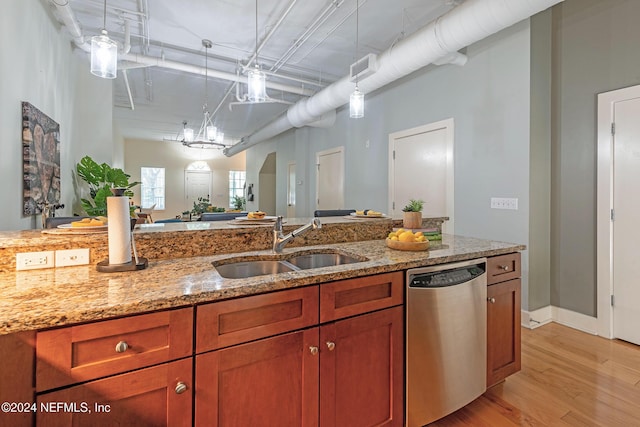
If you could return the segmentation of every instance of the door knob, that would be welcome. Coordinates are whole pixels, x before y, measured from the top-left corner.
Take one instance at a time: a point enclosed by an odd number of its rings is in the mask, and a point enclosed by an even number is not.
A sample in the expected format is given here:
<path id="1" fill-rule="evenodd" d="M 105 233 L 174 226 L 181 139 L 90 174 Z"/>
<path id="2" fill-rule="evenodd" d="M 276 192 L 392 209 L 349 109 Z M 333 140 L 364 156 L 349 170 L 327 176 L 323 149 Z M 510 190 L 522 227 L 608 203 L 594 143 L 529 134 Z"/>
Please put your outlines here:
<path id="1" fill-rule="evenodd" d="M 333 351 L 335 347 L 335 343 L 330 341 L 328 341 L 327 343 L 326 341 L 327 348 L 328 346 L 329 351 Z"/>
<path id="2" fill-rule="evenodd" d="M 183 382 L 178 382 L 175 388 L 175 390 L 176 394 L 180 394 L 184 393 L 187 389 L 188 388 L 186 384 Z"/>
<path id="3" fill-rule="evenodd" d="M 488 300 L 486 301 L 488 301 L 493 304 L 493 303 L 497 302 L 496 301 L 494 297 L 490 297 L 486 299 Z"/>
<path id="4" fill-rule="evenodd" d="M 318 351 L 319 351 L 318 347 L 314 346 L 310 346 L 309 349 L 311 354 L 313 355 L 317 355 Z"/>
<path id="5" fill-rule="evenodd" d="M 121 341 L 116 345 L 115 350 L 117 353 L 124 353 L 129 348 L 128 344 L 124 341 Z"/>

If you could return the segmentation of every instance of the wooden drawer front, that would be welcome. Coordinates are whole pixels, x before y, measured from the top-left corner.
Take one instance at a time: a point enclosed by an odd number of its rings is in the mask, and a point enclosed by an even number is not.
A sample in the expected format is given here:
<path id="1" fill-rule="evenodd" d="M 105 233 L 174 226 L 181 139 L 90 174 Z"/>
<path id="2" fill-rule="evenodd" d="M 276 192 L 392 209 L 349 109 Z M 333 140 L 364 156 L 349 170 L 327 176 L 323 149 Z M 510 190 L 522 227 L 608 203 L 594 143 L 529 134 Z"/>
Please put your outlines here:
<path id="1" fill-rule="evenodd" d="M 318 286 L 311 286 L 303 288 L 288 290 L 202 305 L 197 307 L 196 324 L 196 352 L 200 353 L 257 339 L 310 326 L 318 323 Z"/>
<path id="2" fill-rule="evenodd" d="M 517 278 L 521 276 L 521 257 L 519 252 L 509 254 L 491 257 L 487 259 L 487 283 L 489 284 L 496 283 Z"/>
<path id="3" fill-rule="evenodd" d="M 193 310 L 189 308 L 134 316 L 120 319 L 111 320 L 41 332 L 37 333 L 36 354 L 36 388 L 38 392 L 62 386 L 124 372 L 191 355 L 193 350 Z M 127 343 L 125 349 L 120 343 Z M 119 351 L 115 348 L 120 345 Z"/>
<path id="4" fill-rule="evenodd" d="M 157 427 L 164 426 L 187 427 L 192 425 L 192 404 L 193 392 L 192 369 L 192 358 L 188 358 L 98 380 L 56 391 L 39 395 L 37 399 L 37 426 L 55 427 L 80 426 L 142 426 Z M 43 404 L 51 410 L 40 410 Z M 179 384 L 187 389 L 176 389 Z"/>
<path id="5" fill-rule="evenodd" d="M 322 323 L 397 305 L 401 305 L 403 301 L 403 272 L 392 272 L 378 275 L 333 282 L 320 285 L 320 322 Z"/>

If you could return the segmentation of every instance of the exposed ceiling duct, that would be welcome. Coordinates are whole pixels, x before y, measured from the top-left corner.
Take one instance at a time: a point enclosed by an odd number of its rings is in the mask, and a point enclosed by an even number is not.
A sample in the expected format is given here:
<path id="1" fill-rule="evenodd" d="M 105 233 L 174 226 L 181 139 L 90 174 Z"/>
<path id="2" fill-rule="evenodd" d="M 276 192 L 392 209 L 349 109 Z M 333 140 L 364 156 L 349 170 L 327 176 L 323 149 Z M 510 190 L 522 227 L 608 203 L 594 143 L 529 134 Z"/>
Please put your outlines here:
<path id="1" fill-rule="evenodd" d="M 468 0 L 395 45 L 378 55 L 376 72 L 359 81 L 359 89 L 365 93 L 370 93 L 417 70 L 448 56 L 470 45 L 558 3 L 563 0 Z M 305 126 L 323 119 L 326 114 L 335 115 L 335 109 L 347 103 L 354 87 L 349 74 L 309 98 L 301 100 L 288 109 L 286 113 L 249 136 L 245 137 L 237 144 L 224 150 L 225 155 L 231 156 L 243 151 L 250 147 L 295 127 Z M 454 57 L 454 63 L 462 59 Z"/>

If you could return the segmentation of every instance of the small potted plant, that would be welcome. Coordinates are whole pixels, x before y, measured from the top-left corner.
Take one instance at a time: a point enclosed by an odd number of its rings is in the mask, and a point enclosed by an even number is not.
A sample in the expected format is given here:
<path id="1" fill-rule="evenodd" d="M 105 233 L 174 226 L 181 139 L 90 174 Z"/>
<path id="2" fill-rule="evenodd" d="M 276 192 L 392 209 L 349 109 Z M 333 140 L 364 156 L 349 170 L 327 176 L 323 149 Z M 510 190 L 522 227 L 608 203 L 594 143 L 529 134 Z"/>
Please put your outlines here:
<path id="1" fill-rule="evenodd" d="M 422 227 L 422 212 L 424 201 L 419 199 L 410 199 L 409 203 L 403 208 L 403 227 L 407 229 L 414 229 Z"/>

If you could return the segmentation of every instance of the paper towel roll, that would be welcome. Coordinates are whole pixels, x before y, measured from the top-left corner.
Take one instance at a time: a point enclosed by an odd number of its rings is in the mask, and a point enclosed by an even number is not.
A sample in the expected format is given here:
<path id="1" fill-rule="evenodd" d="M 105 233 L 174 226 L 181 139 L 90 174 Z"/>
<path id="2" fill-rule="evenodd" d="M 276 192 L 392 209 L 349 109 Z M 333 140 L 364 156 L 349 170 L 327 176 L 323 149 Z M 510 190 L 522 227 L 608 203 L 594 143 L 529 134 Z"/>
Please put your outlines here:
<path id="1" fill-rule="evenodd" d="M 132 261 L 131 248 L 131 226 L 129 208 L 129 201 L 128 197 L 121 197 L 113 196 L 107 198 L 108 234 L 109 265 L 122 264 L 130 263 Z"/>

